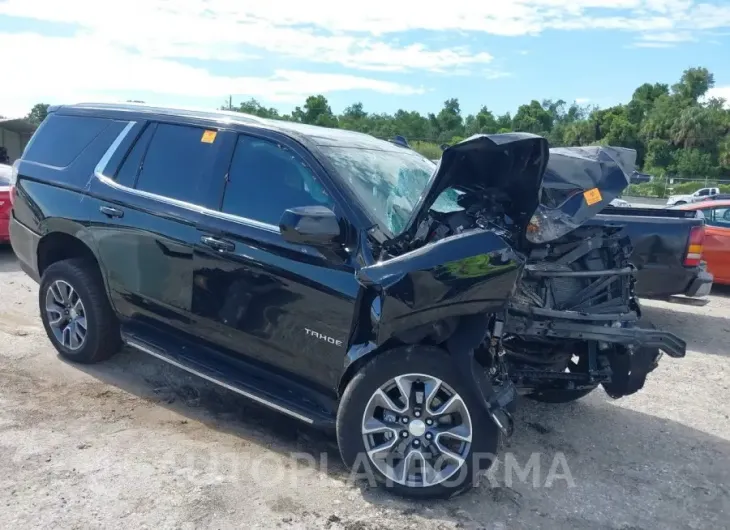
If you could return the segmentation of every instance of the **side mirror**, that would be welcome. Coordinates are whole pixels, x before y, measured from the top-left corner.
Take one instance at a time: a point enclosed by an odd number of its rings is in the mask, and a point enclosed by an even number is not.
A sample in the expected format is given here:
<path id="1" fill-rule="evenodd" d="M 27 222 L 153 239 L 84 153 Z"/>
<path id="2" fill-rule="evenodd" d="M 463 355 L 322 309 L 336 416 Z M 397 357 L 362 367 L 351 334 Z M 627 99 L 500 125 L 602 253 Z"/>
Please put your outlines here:
<path id="1" fill-rule="evenodd" d="M 287 209 L 281 217 L 279 225 L 280 231 L 285 241 L 296 244 L 310 245 L 323 251 L 328 259 L 332 259 L 333 253 L 339 256 L 344 240 L 344 232 L 335 213 L 329 208 L 322 206 L 306 206 Z"/>

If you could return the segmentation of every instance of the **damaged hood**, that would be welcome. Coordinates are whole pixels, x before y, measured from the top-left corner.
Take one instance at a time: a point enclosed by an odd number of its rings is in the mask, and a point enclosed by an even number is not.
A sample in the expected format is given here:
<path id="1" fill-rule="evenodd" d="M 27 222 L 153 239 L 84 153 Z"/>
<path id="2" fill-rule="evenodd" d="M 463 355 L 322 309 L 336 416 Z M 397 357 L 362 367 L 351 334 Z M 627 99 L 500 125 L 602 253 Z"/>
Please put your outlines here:
<path id="1" fill-rule="evenodd" d="M 628 148 L 604 146 L 550 148 L 549 159 L 542 181 L 538 206 L 527 228 L 527 238 L 530 242 L 538 244 L 552 241 L 575 229 L 596 215 L 613 201 L 630 184 L 630 175 L 635 170 L 636 151 Z"/>
<path id="2" fill-rule="evenodd" d="M 602 146 L 549 148 L 546 138 L 528 133 L 507 133 L 491 135 L 475 135 L 445 150 L 437 168 L 420 197 L 404 230 L 412 235 L 445 191 L 450 189 L 461 195 L 476 197 L 484 192 L 502 194 L 505 213 L 526 235 L 528 241 L 539 244 L 554 240 L 573 230 L 601 211 L 628 186 L 631 173 L 635 169 L 636 151 L 632 149 Z"/>
<path id="3" fill-rule="evenodd" d="M 490 135 L 475 135 L 444 150 L 438 166 L 416 204 L 409 220 L 404 228 L 404 232 L 414 232 L 444 191 L 452 189 L 459 193 L 474 194 L 489 190 L 503 192 L 509 199 L 506 214 L 516 222 L 526 225 L 538 205 L 541 183 L 548 161 L 548 142 L 544 137 L 527 133 L 506 133 Z"/>

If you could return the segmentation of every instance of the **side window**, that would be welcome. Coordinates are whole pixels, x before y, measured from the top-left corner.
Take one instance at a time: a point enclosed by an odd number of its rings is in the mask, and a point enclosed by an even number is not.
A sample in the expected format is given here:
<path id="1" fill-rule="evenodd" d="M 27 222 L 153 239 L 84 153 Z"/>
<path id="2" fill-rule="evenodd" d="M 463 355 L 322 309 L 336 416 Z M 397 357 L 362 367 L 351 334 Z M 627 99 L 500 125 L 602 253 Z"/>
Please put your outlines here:
<path id="1" fill-rule="evenodd" d="M 705 196 L 709 195 L 709 189 L 702 189 L 697 192 L 698 197 L 699 196 Z"/>
<path id="2" fill-rule="evenodd" d="M 295 154 L 273 142 L 240 135 L 238 139 L 231 163 L 222 206 L 223 212 L 277 226 L 282 215 L 286 209 L 299 206 L 319 205 L 333 207 L 334 203 L 308 167 Z"/>
<path id="3" fill-rule="evenodd" d="M 50 114 L 33 136 L 23 156 L 26 160 L 57 167 L 66 167 L 74 161 L 83 151 L 110 123 L 109 119 L 74 116 L 65 116 Z"/>
<path id="4" fill-rule="evenodd" d="M 201 180 L 209 174 L 216 154 L 215 133 L 196 127 L 158 123 L 147 148 L 136 181 L 136 189 L 187 202 L 195 203 L 198 196 L 198 188 Z M 130 165 L 134 165 L 134 160 L 130 160 Z"/>
<path id="5" fill-rule="evenodd" d="M 730 208 L 726 207 L 718 208 L 712 210 L 706 214 L 706 222 L 708 225 L 722 227 L 726 228 L 730 228 Z"/>
<path id="6" fill-rule="evenodd" d="M 142 161 L 152 137 L 155 131 L 157 124 L 153 123 L 149 123 L 127 154 L 114 179 L 121 184 L 128 187 L 135 187 L 137 176 L 142 166 Z"/>

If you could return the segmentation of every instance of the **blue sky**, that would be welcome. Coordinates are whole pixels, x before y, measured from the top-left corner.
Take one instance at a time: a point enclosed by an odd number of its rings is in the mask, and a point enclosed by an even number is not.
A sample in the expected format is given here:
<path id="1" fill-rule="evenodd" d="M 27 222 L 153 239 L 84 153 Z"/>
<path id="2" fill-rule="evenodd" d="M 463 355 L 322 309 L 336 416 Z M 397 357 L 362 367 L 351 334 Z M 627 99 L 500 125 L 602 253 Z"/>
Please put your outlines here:
<path id="1" fill-rule="evenodd" d="M 510 112 L 532 99 L 556 98 L 604 106 L 626 101 L 643 81 L 674 83 L 686 67 L 707 66 L 715 75 L 714 95 L 730 97 L 730 0 L 499 0 L 432 2 L 379 0 L 357 3 L 329 0 L 252 2 L 243 0 L 0 0 L 0 48 L 3 52 L 3 81 L 0 85 L 0 115 L 21 116 L 36 102 L 63 103 L 136 99 L 156 104 L 217 108 L 231 95 L 235 103 L 251 97 L 287 112 L 311 94 L 325 93 L 336 113 L 358 100 L 371 112 L 392 112 L 399 109 L 437 112 L 446 98 L 457 97 L 464 113 L 475 112 L 484 104 L 497 113 Z"/>

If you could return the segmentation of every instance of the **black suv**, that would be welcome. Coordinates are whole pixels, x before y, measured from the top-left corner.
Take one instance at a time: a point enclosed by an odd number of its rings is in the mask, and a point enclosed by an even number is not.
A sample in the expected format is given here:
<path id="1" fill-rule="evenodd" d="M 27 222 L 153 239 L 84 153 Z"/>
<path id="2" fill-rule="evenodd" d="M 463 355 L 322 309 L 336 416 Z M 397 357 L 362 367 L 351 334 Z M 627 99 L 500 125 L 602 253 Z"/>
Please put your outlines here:
<path id="1" fill-rule="evenodd" d="M 628 240 L 613 226 L 582 226 L 627 186 L 633 151 L 598 147 L 550 152 L 543 137 L 519 133 L 474 137 L 445 150 L 438 166 L 403 145 L 352 132 L 261 119 L 236 113 L 184 111 L 135 105 L 80 104 L 53 108 L 28 145 L 12 176 L 11 242 L 24 270 L 40 283 L 39 310 L 48 336 L 62 356 L 84 364 L 107 359 L 126 344 L 304 422 L 335 430 L 344 462 L 398 492 L 418 496 L 446 496 L 470 487 L 478 470 L 491 464 L 502 436 L 511 434 L 513 401 L 518 392 L 548 403 L 573 401 L 602 385 L 613 398 L 637 392 L 663 352 L 684 356 L 685 343 L 668 333 L 640 328 Z"/>

